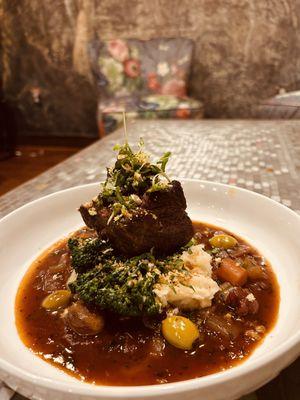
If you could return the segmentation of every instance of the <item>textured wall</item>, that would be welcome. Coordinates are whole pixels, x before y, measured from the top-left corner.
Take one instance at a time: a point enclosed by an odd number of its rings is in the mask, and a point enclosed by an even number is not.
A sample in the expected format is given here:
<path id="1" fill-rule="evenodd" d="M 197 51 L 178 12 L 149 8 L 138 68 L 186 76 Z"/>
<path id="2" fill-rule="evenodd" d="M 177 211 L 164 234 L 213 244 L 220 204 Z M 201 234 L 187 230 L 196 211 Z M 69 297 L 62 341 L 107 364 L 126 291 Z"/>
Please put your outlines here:
<path id="1" fill-rule="evenodd" d="M 190 87 L 192 95 L 204 101 L 207 117 L 232 117 L 251 116 L 251 106 L 259 100 L 277 92 L 280 86 L 289 89 L 300 88 L 300 0 L 88 0 L 0 0 L 3 4 L 2 33 L 2 77 L 5 96 L 19 106 L 21 124 L 28 130 L 70 134 L 77 132 L 82 135 L 95 132 L 96 89 L 93 83 L 86 50 L 86 42 L 95 36 L 102 38 L 124 37 L 149 38 L 159 36 L 184 36 L 194 39 L 196 46 L 194 64 Z"/>
<path id="2" fill-rule="evenodd" d="M 0 0 L 0 95 L 2 100 L 2 65 L 3 43 L 2 39 L 3 17 L 3 0 Z"/>

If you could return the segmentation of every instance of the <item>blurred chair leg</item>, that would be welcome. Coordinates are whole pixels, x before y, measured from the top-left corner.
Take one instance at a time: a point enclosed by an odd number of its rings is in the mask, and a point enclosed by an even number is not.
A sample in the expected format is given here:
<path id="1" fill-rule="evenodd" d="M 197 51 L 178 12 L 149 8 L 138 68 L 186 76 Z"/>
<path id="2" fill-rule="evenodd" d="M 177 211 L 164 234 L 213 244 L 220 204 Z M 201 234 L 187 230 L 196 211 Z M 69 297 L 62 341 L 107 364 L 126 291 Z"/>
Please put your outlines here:
<path id="1" fill-rule="evenodd" d="M 98 123 L 98 127 L 99 137 L 102 138 L 106 136 L 106 134 L 104 120 L 105 119 L 101 118 Z"/>

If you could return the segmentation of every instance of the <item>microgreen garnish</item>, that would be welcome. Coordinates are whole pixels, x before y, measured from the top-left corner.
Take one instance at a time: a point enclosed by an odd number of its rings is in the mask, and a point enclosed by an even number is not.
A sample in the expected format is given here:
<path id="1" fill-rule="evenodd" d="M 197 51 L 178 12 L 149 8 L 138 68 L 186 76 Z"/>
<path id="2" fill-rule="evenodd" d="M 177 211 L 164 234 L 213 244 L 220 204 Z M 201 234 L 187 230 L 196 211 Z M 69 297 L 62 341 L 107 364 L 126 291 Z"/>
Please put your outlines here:
<path id="1" fill-rule="evenodd" d="M 143 140 L 141 139 L 138 145 L 138 151 L 134 152 L 126 141 L 122 146 L 118 145 L 114 146 L 114 150 L 118 151 L 117 158 L 114 167 L 107 169 L 107 176 L 106 180 L 101 186 L 101 190 L 97 200 L 100 205 L 110 208 L 112 213 L 109 222 L 118 217 L 126 217 L 130 218 L 131 215 L 130 210 L 137 208 L 142 202 L 141 197 L 147 192 L 153 192 L 167 189 L 170 185 L 170 180 L 165 171 L 167 163 L 171 154 L 170 152 L 166 152 L 156 163 L 151 163 L 149 154 L 145 153 Z"/>

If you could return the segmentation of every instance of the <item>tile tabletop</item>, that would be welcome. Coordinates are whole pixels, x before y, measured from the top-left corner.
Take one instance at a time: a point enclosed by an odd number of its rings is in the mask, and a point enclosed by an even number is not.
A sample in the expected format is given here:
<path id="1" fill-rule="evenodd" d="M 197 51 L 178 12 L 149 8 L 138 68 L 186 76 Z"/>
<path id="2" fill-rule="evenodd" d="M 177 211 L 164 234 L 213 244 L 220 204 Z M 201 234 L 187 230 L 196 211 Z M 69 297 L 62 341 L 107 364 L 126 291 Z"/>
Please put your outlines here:
<path id="1" fill-rule="evenodd" d="M 146 149 L 156 158 L 166 151 L 172 151 L 172 156 L 168 165 L 168 175 L 179 178 L 193 178 L 225 183 L 242 187 L 261 193 L 287 206 L 300 213 L 300 121 L 224 120 L 190 120 L 186 121 L 164 120 L 147 121 L 139 120 L 129 124 L 128 129 L 129 143 L 135 145 L 140 138 L 144 139 Z M 124 141 L 123 128 L 92 145 L 42 174 L 0 197 L 0 217 L 33 200 L 62 189 L 87 183 L 97 182 L 105 178 L 106 166 L 112 165 L 114 158 L 113 146 Z M 300 364 L 299 359 L 272 382 L 248 397 L 250 399 L 295 400 L 300 398 Z M 5 392 L 0 383 L 0 400 L 10 398 L 11 393 Z M 22 399 L 18 394 L 14 394 L 13 400 Z"/>

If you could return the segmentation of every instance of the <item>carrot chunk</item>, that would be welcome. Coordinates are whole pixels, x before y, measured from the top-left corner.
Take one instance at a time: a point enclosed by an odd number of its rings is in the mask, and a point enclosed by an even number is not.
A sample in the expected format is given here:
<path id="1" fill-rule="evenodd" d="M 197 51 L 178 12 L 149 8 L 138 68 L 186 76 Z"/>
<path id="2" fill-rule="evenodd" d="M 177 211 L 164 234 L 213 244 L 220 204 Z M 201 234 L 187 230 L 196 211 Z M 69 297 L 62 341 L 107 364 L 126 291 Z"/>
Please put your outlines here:
<path id="1" fill-rule="evenodd" d="M 221 262 L 220 266 L 217 271 L 217 275 L 219 279 L 225 282 L 230 282 L 232 285 L 237 286 L 242 286 L 246 283 L 247 279 L 247 271 L 236 263 L 235 261 L 230 258 L 224 258 Z"/>

